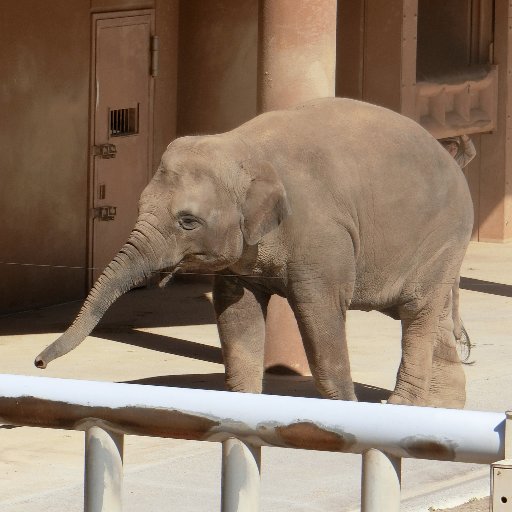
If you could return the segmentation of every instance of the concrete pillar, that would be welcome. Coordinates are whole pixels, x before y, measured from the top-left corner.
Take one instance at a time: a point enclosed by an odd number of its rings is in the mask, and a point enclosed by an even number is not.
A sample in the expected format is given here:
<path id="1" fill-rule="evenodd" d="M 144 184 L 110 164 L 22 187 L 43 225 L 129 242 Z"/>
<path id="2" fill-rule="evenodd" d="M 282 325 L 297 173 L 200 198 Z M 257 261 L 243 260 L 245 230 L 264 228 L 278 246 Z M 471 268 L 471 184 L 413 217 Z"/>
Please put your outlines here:
<path id="1" fill-rule="evenodd" d="M 337 0 L 261 0 L 259 16 L 258 95 L 258 108 L 260 112 L 285 108 L 320 97 L 334 96 L 335 88 L 336 44 L 336 18 Z M 296 323 L 292 313 L 285 299 L 273 296 L 270 302 L 267 320 L 267 334 L 265 362 L 266 368 L 286 367 L 300 374 L 309 373 L 309 369 Z"/>
<path id="2" fill-rule="evenodd" d="M 259 25 L 258 104 L 260 112 L 285 108 L 319 97 L 334 96 L 335 84 L 336 38 L 336 0 L 261 0 L 260 5 Z"/>

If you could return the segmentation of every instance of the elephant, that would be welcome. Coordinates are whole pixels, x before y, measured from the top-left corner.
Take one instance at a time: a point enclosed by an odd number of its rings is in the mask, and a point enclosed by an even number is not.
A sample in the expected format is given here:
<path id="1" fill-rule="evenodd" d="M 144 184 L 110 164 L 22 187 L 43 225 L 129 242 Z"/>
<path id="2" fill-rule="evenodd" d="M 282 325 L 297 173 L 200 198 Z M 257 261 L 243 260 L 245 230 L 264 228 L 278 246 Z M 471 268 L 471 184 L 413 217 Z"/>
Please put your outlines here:
<path id="1" fill-rule="evenodd" d="M 315 384 L 323 397 L 355 401 L 345 329 L 347 310 L 376 310 L 402 321 L 401 357 L 395 387 L 387 403 L 409 405 L 463 407 L 465 402 L 465 377 L 454 339 L 462 330 L 458 309 L 458 276 L 473 227 L 473 207 L 467 183 L 458 165 L 438 142 L 415 121 L 383 107 L 345 98 L 320 98 L 292 108 L 264 113 L 228 132 L 214 135 L 197 135 L 178 138 L 169 144 L 153 177 L 140 196 L 138 219 L 127 241 L 95 283 L 72 325 L 34 360 L 39 369 L 81 344 L 116 298 L 144 281 L 157 271 L 214 273 L 213 300 L 225 366 L 227 390 L 258 393 L 262 390 L 265 320 L 269 296 L 276 294 L 287 299 L 297 321 Z"/>

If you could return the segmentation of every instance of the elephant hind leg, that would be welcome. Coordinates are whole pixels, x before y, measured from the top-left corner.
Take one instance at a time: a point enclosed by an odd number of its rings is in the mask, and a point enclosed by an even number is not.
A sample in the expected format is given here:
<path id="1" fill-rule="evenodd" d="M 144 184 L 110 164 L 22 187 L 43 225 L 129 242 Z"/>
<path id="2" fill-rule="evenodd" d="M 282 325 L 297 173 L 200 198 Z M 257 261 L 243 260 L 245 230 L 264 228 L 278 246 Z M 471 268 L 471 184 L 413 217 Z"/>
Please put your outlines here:
<path id="1" fill-rule="evenodd" d="M 463 362 L 469 364 L 468 361 L 470 356 L 472 345 L 470 338 L 464 326 L 460 316 L 459 305 L 459 290 L 460 276 L 458 276 L 452 288 L 452 309 L 453 331 L 458 348 L 460 356 Z"/>
<path id="2" fill-rule="evenodd" d="M 451 290 L 448 286 L 438 287 L 422 300 L 420 305 L 404 305 L 400 310 L 402 325 L 402 358 L 398 372 L 396 387 L 388 403 L 412 405 L 447 407 L 463 407 L 465 400 L 465 376 L 457 351 L 454 333 Z"/>
<path id="3" fill-rule="evenodd" d="M 428 405 L 436 407 L 457 408 L 464 408 L 466 398 L 465 385 L 465 374 L 457 350 L 457 342 L 454 333 L 454 329 L 452 311 L 452 301 L 450 296 L 446 304 L 439 322 L 439 326 L 434 344 L 432 367 L 432 375 L 429 393 Z M 465 330 L 461 322 L 461 336 Z"/>

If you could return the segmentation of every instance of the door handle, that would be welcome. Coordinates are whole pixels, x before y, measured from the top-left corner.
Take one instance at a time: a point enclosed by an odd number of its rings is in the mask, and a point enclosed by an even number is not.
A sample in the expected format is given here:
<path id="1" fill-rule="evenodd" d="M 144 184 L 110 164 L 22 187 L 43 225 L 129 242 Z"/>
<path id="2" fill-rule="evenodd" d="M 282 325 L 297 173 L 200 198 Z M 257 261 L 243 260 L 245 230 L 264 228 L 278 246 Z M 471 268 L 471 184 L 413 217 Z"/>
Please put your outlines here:
<path id="1" fill-rule="evenodd" d="M 103 159 L 108 159 L 115 158 L 117 153 L 117 147 L 113 144 L 107 143 L 105 144 L 97 145 L 93 146 L 93 155 L 98 156 Z"/>
<path id="2" fill-rule="evenodd" d="M 117 213 L 117 207 L 113 206 L 103 206 L 101 207 L 93 208 L 93 218 L 102 221 L 110 221 L 114 220 Z"/>

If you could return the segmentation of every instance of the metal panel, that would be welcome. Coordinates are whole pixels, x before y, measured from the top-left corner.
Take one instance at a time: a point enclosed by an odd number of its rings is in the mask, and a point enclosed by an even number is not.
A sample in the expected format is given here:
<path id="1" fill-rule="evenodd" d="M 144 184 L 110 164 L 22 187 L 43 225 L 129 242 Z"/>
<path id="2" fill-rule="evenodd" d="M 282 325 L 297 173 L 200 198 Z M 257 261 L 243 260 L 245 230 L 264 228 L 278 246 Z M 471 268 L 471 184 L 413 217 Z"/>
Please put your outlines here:
<path id="1" fill-rule="evenodd" d="M 508 512 L 512 511 L 512 460 L 505 459 L 491 465 L 491 512 Z"/>
<path id="2" fill-rule="evenodd" d="M 152 106 L 153 79 L 150 74 L 151 54 L 150 45 L 154 16 L 152 11 L 136 11 L 127 13 L 110 13 L 93 16 L 93 61 L 91 110 L 92 114 L 92 146 L 100 147 L 110 143 L 116 146 L 115 158 L 103 158 L 91 155 L 91 210 L 106 206 L 118 208 L 116 217 L 108 222 L 91 214 L 90 219 L 90 248 L 91 266 L 95 269 L 91 274 L 91 285 L 126 240 L 137 218 L 138 199 L 151 174 Z"/>

